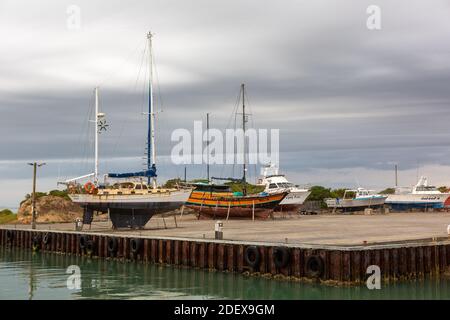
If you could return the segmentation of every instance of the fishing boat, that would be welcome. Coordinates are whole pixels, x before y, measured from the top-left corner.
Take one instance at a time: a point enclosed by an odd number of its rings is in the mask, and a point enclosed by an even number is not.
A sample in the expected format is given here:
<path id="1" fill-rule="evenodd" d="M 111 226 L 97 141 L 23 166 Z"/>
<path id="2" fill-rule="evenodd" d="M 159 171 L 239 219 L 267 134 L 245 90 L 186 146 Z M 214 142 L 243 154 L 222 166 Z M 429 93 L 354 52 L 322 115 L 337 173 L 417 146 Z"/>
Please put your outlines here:
<path id="1" fill-rule="evenodd" d="M 383 195 L 377 194 L 372 190 L 368 190 L 363 188 L 352 189 L 346 190 L 345 189 L 343 198 L 329 198 L 324 200 L 328 208 L 332 208 L 333 210 L 352 211 L 364 210 L 366 208 L 379 208 L 384 206 L 387 196 Z"/>
<path id="2" fill-rule="evenodd" d="M 225 184 L 215 184 L 210 182 L 209 175 L 209 163 L 207 160 L 207 173 L 208 171 L 207 183 L 198 183 L 194 185 L 195 187 L 186 203 L 186 207 L 190 208 L 198 212 L 200 218 L 227 218 L 253 218 L 266 219 L 272 214 L 274 209 L 289 193 L 289 188 L 283 188 L 271 193 L 263 192 L 247 195 L 246 184 L 247 186 L 246 175 L 246 160 L 244 155 L 243 171 L 243 175 L 241 179 L 229 178 L 212 177 L 212 180 L 225 180 L 235 182 L 243 186 L 243 192 L 232 192 L 231 187 Z M 243 147 L 243 154 L 246 154 L 246 146 L 245 137 L 247 117 L 245 109 L 245 85 L 242 83 L 240 97 L 242 97 L 242 109 Z M 206 125 L 209 125 L 209 117 Z"/>
<path id="3" fill-rule="evenodd" d="M 299 187 L 288 181 L 284 174 L 279 174 L 279 168 L 272 164 L 262 167 L 262 176 L 258 181 L 257 185 L 261 185 L 265 187 L 264 192 L 271 194 L 282 192 L 288 189 L 289 193 L 280 203 L 275 209 L 275 211 L 297 211 L 302 205 L 311 192 L 308 188 L 303 188 Z"/>
<path id="4" fill-rule="evenodd" d="M 128 173 L 106 173 L 103 183 L 99 183 L 98 172 L 98 135 L 105 126 L 103 120 L 104 114 L 99 112 L 98 97 L 98 88 L 95 89 L 95 117 L 94 121 L 95 127 L 95 158 L 94 173 L 71 179 L 64 182 L 68 187 L 70 199 L 84 208 L 83 222 L 89 225 L 92 221 L 94 211 L 103 212 L 108 212 L 114 228 L 143 228 L 154 214 L 169 212 L 181 207 L 189 197 L 192 189 L 188 188 L 162 188 L 157 186 L 155 135 L 155 116 L 153 100 L 152 68 L 152 33 L 147 33 L 149 59 L 148 114 L 148 120 L 146 169 L 140 171 Z M 82 186 L 78 181 L 93 177 L 93 181 L 89 181 Z"/>
<path id="5" fill-rule="evenodd" d="M 195 187 L 186 203 L 186 207 L 193 209 L 199 213 L 199 218 L 211 218 L 215 219 L 220 218 L 240 218 L 265 219 L 269 218 L 275 208 L 284 198 L 288 194 L 288 190 L 272 194 L 268 194 L 264 192 L 253 195 L 246 195 L 240 192 L 232 192 L 230 186 L 213 184 L 195 184 Z"/>
<path id="6" fill-rule="evenodd" d="M 392 209 L 395 210 L 426 209 L 439 209 L 444 208 L 446 200 L 449 198 L 450 194 L 441 192 L 434 186 L 429 185 L 427 177 L 422 176 L 419 180 L 416 185 L 411 188 L 399 187 L 395 187 L 395 194 L 389 195 L 385 204 L 389 204 Z"/>

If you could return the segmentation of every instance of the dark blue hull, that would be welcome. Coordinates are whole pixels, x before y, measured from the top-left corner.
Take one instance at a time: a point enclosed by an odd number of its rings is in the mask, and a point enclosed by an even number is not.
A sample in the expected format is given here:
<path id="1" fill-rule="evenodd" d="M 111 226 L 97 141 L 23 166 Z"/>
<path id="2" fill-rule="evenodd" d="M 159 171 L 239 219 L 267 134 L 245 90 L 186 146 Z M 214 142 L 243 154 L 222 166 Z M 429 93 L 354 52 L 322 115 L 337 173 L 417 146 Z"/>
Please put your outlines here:
<path id="1" fill-rule="evenodd" d="M 109 215 L 114 229 L 121 228 L 142 228 L 146 225 L 153 215 L 172 211 L 181 207 L 185 202 L 169 202 L 165 203 L 147 202 L 116 203 L 113 202 L 109 203 L 86 203 L 80 205 L 84 208 L 83 223 L 86 224 L 92 224 L 94 210 L 105 213 L 109 211 Z"/>
<path id="2" fill-rule="evenodd" d="M 431 209 L 440 209 L 444 208 L 444 203 L 440 202 L 438 203 L 392 203 L 388 204 L 392 210 L 401 211 L 405 211 L 413 209 L 424 209 L 422 210 Z"/>

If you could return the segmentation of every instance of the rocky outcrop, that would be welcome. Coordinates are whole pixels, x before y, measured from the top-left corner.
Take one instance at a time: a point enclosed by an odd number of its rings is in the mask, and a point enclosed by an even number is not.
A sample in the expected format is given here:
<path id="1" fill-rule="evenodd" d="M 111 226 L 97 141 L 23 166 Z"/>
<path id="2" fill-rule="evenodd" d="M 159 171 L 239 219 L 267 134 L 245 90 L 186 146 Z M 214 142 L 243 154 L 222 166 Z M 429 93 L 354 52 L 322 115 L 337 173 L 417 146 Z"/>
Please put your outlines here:
<path id="1" fill-rule="evenodd" d="M 36 203 L 36 211 L 37 213 L 36 222 L 45 222 L 49 223 L 56 222 L 73 222 L 77 218 L 81 218 L 83 212 L 80 206 L 68 199 L 63 197 L 49 195 L 38 197 Z M 21 223 L 27 224 L 31 222 L 31 199 L 28 199 L 21 204 L 17 214 L 18 222 Z"/>

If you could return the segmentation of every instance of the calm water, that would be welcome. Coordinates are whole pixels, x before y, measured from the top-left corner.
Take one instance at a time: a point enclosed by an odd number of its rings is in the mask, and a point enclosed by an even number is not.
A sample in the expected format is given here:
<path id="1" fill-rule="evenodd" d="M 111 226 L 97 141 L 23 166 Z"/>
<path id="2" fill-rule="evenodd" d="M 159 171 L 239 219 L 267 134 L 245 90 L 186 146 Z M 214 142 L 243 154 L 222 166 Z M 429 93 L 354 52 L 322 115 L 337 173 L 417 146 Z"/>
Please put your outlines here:
<path id="1" fill-rule="evenodd" d="M 380 290 L 368 290 L 365 286 L 345 288 L 264 279 L 225 273 L 194 270 L 184 268 L 155 266 L 138 263 L 126 263 L 52 254 L 34 254 L 28 250 L 0 248 L 0 299 L 224 299 L 393 299 L 450 299 L 450 280 L 429 280 L 385 286 Z M 68 290 L 66 269 L 71 265 L 79 265 L 81 272 L 81 289 Z"/>

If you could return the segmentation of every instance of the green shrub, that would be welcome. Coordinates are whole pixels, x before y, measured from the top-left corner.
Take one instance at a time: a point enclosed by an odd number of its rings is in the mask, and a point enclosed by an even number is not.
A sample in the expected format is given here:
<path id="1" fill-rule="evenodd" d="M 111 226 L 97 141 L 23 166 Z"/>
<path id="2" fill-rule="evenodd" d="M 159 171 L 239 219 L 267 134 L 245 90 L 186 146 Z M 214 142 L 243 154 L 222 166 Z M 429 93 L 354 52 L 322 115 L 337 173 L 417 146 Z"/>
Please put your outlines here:
<path id="1" fill-rule="evenodd" d="M 56 190 L 56 189 L 48 192 L 48 195 L 54 196 L 61 197 L 65 199 L 70 200 L 67 190 Z"/>
<path id="2" fill-rule="evenodd" d="M 194 180 L 190 180 L 189 182 L 194 183 L 206 183 L 210 182 L 206 179 L 192 179 Z"/>
<path id="3" fill-rule="evenodd" d="M 448 193 L 450 190 L 450 189 L 445 186 L 441 186 L 437 189 L 441 192 L 444 193 Z"/>
<path id="4" fill-rule="evenodd" d="M 310 190 L 311 192 L 307 199 L 309 201 L 322 201 L 327 198 L 331 198 L 331 189 L 320 186 L 314 186 L 310 188 Z"/>
<path id="5" fill-rule="evenodd" d="M 4 209 L 0 211 L 0 224 L 8 223 L 13 221 L 17 219 L 17 215 L 10 210 L 8 209 Z"/>
<path id="6" fill-rule="evenodd" d="M 264 191 L 265 187 L 266 186 L 259 186 L 246 183 L 245 185 L 246 193 L 249 194 L 256 194 L 261 192 Z M 244 184 L 239 182 L 227 182 L 225 184 L 231 187 L 232 192 L 239 192 L 243 193 L 244 189 Z"/>
<path id="7" fill-rule="evenodd" d="M 387 194 L 385 195 L 391 194 L 395 194 L 395 188 L 388 188 L 379 192 L 381 193 L 379 194 Z"/>
<path id="8" fill-rule="evenodd" d="M 173 178 L 175 179 L 170 179 L 166 181 L 166 183 L 162 186 L 165 188 L 174 188 L 183 183 L 185 182 L 180 179 L 181 178 Z"/>
<path id="9" fill-rule="evenodd" d="M 0 216 L 11 215 L 15 214 L 10 210 L 8 209 L 4 209 L 0 211 Z"/>
<path id="10" fill-rule="evenodd" d="M 44 196 L 50 195 L 60 197 L 65 199 L 70 200 L 70 198 L 68 195 L 68 191 L 66 190 L 60 190 L 54 189 L 56 190 L 52 190 L 47 193 L 45 192 L 36 192 L 36 200 Z M 25 202 L 31 198 L 31 194 L 26 194 L 25 197 L 25 199 L 20 202 L 20 206 Z"/>

